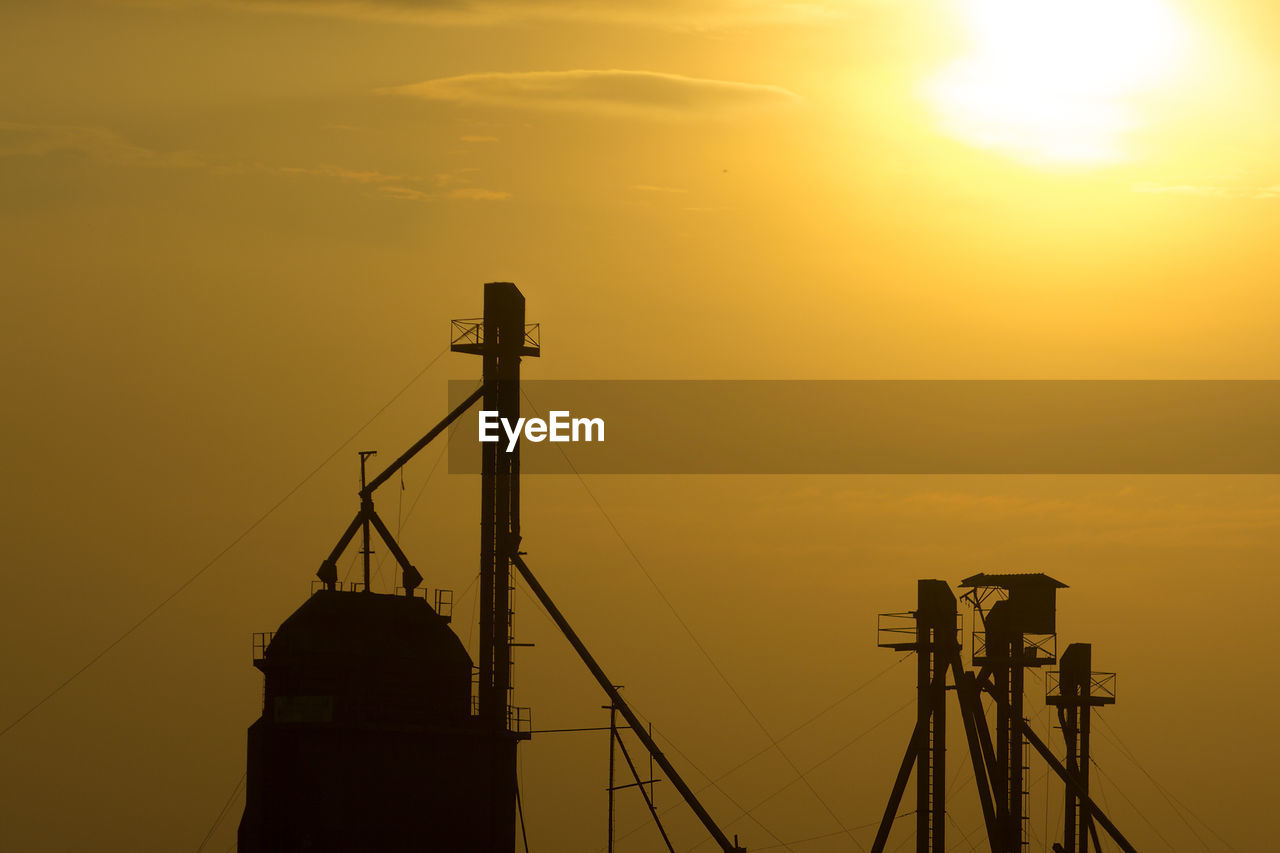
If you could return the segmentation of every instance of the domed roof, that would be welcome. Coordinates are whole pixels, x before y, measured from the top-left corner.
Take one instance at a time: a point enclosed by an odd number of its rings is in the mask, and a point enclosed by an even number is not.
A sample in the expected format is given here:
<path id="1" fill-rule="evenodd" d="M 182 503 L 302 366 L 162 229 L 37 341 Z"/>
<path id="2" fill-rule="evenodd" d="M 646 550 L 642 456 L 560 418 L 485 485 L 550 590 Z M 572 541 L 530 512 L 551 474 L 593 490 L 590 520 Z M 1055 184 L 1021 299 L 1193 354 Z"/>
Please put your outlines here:
<path id="1" fill-rule="evenodd" d="M 258 664 L 266 676 L 264 704 L 278 720 L 318 719 L 358 723 L 455 724 L 469 718 L 472 662 L 464 647 L 447 622 L 421 598 L 366 593 L 323 590 L 315 593 L 279 627 Z"/>
<path id="2" fill-rule="evenodd" d="M 264 660 L 269 665 L 293 662 L 299 658 L 309 659 L 318 656 L 354 656 L 418 664 L 434 662 L 470 665 L 471 661 L 461 642 L 449 627 L 446 619 L 438 614 L 421 598 L 369 593 L 319 590 L 281 624 L 265 652 Z"/>

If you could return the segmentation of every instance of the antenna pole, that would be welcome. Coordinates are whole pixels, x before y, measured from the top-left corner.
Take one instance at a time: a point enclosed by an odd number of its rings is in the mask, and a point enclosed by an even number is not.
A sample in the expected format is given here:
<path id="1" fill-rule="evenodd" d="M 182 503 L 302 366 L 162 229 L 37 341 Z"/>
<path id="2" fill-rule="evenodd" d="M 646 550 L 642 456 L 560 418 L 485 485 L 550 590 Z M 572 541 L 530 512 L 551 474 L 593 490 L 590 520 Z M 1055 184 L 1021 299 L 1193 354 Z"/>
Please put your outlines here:
<path id="1" fill-rule="evenodd" d="M 617 709 L 615 705 L 611 704 L 607 707 L 610 712 L 610 734 L 608 772 L 608 810 L 607 853 L 613 853 L 614 849 L 615 812 L 615 772 L 616 748 L 618 739 L 617 718 Z"/>
<path id="2" fill-rule="evenodd" d="M 372 553 L 371 549 L 370 520 L 368 512 L 362 512 L 363 519 L 362 528 L 363 581 L 365 592 L 370 592 L 370 558 Z M 368 499 L 364 497 L 366 491 L 366 465 L 369 458 L 376 455 L 377 450 L 359 451 L 362 503 Z"/>

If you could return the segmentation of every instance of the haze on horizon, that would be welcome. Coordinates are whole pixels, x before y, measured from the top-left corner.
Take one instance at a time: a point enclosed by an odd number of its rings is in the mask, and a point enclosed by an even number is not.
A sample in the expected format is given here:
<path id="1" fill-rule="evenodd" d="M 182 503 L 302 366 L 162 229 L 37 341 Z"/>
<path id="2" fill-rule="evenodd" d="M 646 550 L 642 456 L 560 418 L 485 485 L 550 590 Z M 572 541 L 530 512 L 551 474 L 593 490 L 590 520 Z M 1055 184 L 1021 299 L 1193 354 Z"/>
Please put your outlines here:
<path id="1" fill-rule="evenodd" d="M 453 0 L 55 0 L 0 8 L 0 256 L 3 260 L 5 526 L 9 551 L 0 627 L 8 664 L 0 697 L 2 727 L 111 643 L 285 495 L 447 346 L 447 320 L 479 314 L 481 281 L 516 281 L 544 338 L 527 378 L 1089 378 L 1270 379 L 1280 376 L 1280 162 L 1278 12 L 1265 0 L 1115 0 L 1100 20 L 1098 2 L 1046 3 L 1016 30 L 1004 0 L 657 0 Z M 1279 754 L 1265 738 L 1279 669 L 1271 626 L 1280 543 L 1280 486 L 1273 477 L 911 477 L 601 477 L 528 479 L 523 523 L 530 563 L 611 675 L 696 770 L 717 778 L 868 680 L 872 683 L 782 744 L 847 828 L 877 821 L 910 728 L 911 666 L 874 647 L 875 614 L 910 608 L 919 576 L 958 580 L 977 571 L 1044 571 L 1070 585 L 1059 597 L 1060 642 L 1093 642 L 1095 667 L 1119 672 L 1119 699 L 1094 747 L 1109 808 L 1140 850 L 1266 850 Z M 248 638 L 276 627 L 305 597 L 314 571 L 353 512 L 358 448 L 391 459 L 444 413 L 446 379 L 477 375 L 474 359 L 446 355 L 266 521 L 85 673 L 0 740 L 0 849 L 115 852 L 196 849 L 244 769 L 245 732 L 262 699 Z M 476 483 L 435 471 L 428 453 L 378 497 L 431 586 L 456 589 L 455 627 L 466 641 L 475 553 Z M 571 851 L 603 849 L 605 741 L 588 734 L 544 736 L 521 748 L 531 847 Z M 601 696 L 531 600 L 517 593 L 517 691 L 541 728 L 602 725 Z M 707 804 L 752 849 L 777 843 L 732 805 L 765 801 L 754 816 L 788 843 L 840 829 L 774 750 L 726 776 Z M 664 595 L 769 732 L 763 733 L 692 643 Z M 1034 833 L 1056 817 L 1058 790 L 1042 787 L 1031 805 Z M 241 806 L 235 802 L 206 849 L 227 850 Z M 839 833 L 795 848 L 818 853 L 857 848 Z M 683 811 L 672 825 L 688 848 L 702 836 Z M 1027 698 L 1038 731 L 1050 725 L 1033 684 Z M 619 827 L 643 824 L 640 804 L 626 804 Z M 643 829 L 620 850 L 659 849 Z M 959 810 L 957 839 L 978 820 Z"/>

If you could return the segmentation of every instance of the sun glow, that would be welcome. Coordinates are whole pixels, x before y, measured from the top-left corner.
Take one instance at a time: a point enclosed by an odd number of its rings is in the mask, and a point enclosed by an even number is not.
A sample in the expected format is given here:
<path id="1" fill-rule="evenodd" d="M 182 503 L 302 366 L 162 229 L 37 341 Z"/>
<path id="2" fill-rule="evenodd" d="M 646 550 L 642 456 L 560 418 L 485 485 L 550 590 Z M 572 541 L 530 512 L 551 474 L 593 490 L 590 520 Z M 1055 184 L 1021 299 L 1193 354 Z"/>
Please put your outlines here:
<path id="1" fill-rule="evenodd" d="M 1064 164 L 1098 164 L 1126 159 L 1122 138 L 1143 123 L 1138 99 L 1168 85 L 1185 58 L 1189 34 L 1175 11 L 1162 0 L 959 0 L 971 51 L 928 82 L 925 94 L 938 112 L 946 132 L 962 140 L 1036 162 Z"/>

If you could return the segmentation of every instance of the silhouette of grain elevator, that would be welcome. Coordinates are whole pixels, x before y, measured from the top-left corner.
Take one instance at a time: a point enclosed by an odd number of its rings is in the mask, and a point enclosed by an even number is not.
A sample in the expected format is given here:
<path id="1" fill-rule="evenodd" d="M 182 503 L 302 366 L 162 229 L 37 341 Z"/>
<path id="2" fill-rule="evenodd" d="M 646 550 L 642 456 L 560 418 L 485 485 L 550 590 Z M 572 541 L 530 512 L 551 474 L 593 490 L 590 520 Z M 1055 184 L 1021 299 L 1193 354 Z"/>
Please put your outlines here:
<path id="1" fill-rule="evenodd" d="M 600 667 L 521 557 L 519 444 L 508 453 L 505 442 L 482 443 L 478 661 L 474 662 L 450 626 L 451 594 L 439 589 L 428 604 L 422 578 L 374 508 L 373 492 L 476 403 L 513 423 L 519 416 L 521 359 L 540 355 L 539 327 L 525 323 L 525 299 L 514 283 L 485 284 L 483 319 L 453 321 L 451 350 L 482 356 L 482 385 L 374 479 L 365 481 L 364 467 L 373 453 L 363 451 L 359 510 L 317 572 L 320 587 L 273 633 L 255 635 L 254 663 L 265 679 L 262 716 L 249 727 L 245 808 L 239 828 L 238 849 L 244 853 L 399 853 L 414 850 L 448 853 L 514 853 L 518 806 L 516 748 L 530 733 L 528 711 L 512 706 L 511 600 L 513 565 L 595 678 L 611 702 L 722 851 L 742 851 L 718 827 Z M 369 585 L 371 542 L 375 532 L 401 568 L 401 586 L 396 594 L 375 594 Z M 359 533 L 362 540 L 363 580 L 346 586 L 339 580 L 337 562 Z"/>
<path id="2" fill-rule="evenodd" d="M 1092 673 L 1089 644 L 1072 644 L 1062 656 L 1059 669 L 1046 676 L 1046 704 L 1057 707 L 1066 747 L 1065 766 L 1030 728 L 1024 716 L 1025 671 L 1057 663 L 1056 592 L 1066 586 L 1045 574 L 978 574 L 964 579 L 960 584 L 973 615 L 971 669 L 966 669 L 961 652 L 963 640 L 955 595 L 943 580 L 919 580 L 915 611 L 880 614 L 879 646 L 917 654 L 917 718 L 872 848 L 873 853 L 883 853 L 899 813 L 900 804 L 913 773 L 916 781 L 915 836 L 917 853 L 943 853 L 946 849 L 946 721 L 948 692 L 955 692 L 991 853 L 1023 853 L 1027 850 L 1028 772 L 1032 748 L 1066 786 L 1063 839 L 1052 848 L 1060 853 L 1087 853 L 1091 838 L 1094 850 L 1100 850 L 1097 826 L 1101 825 L 1120 849 L 1132 853 L 1133 847 L 1088 794 L 1090 710 L 1115 702 L 1114 673 Z M 989 719 L 981 695 L 987 695 L 994 717 Z"/>
<path id="3" fill-rule="evenodd" d="M 510 283 L 485 284 L 483 319 L 453 321 L 451 350 L 482 357 L 482 385 L 372 480 L 365 476 L 372 451 L 362 451 L 358 511 L 317 572 L 319 588 L 273 633 L 255 635 L 254 664 L 265 676 L 262 716 L 249 727 L 245 806 L 237 843 L 241 853 L 397 853 L 414 850 L 448 853 L 515 853 L 520 799 L 516 768 L 516 747 L 532 734 L 527 710 L 512 705 L 512 610 L 513 568 L 559 629 L 610 700 L 610 807 L 614 791 L 638 786 L 669 850 L 674 850 L 650 797 L 657 766 L 723 852 L 744 853 L 717 825 L 531 571 L 521 549 L 519 443 L 481 443 L 481 517 L 478 660 L 473 661 L 450 625 L 451 594 L 438 589 L 429 601 L 420 575 L 374 508 L 374 492 L 475 404 L 511 423 L 520 416 L 520 360 L 541 355 L 539 327 L 525 323 L 525 297 Z M 1115 702 L 1114 674 L 1092 672 L 1091 646 L 1075 643 L 1057 657 L 1057 593 L 1066 586 L 1045 574 L 978 574 L 959 583 L 971 614 L 970 665 L 961 656 L 965 638 L 957 597 L 944 580 L 918 580 L 916 609 L 880 616 L 878 645 L 917 656 L 916 719 L 871 851 L 883 853 L 914 775 L 916 853 L 946 851 L 948 694 L 954 693 L 991 853 L 1026 853 L 1031 750 L 1065 783 L 1064 819 L 1058 853 L 1100 851 L 1100 828 L 1124 852 L 1134 850 L 1089 792 L 1090 738 L 1093 710 Z M 1056 708 L 1065 746 L 1062 762 L 1031 729 L 1024 716 L 1026 672 L 1058 664 L 1044 677 L 1046 704 Z M 401 569 L 401 585 L 393 595 L 371 592 L 369 559 L 375 534 Z M 364 578 L 344 587 L 336 565 L 359 533 Z M 651 777 L 644 780 L 620 738 L 619 716 L 648 753 Z M 620 746 L 634 783 L 614 784 L 614 746 Z"/>

